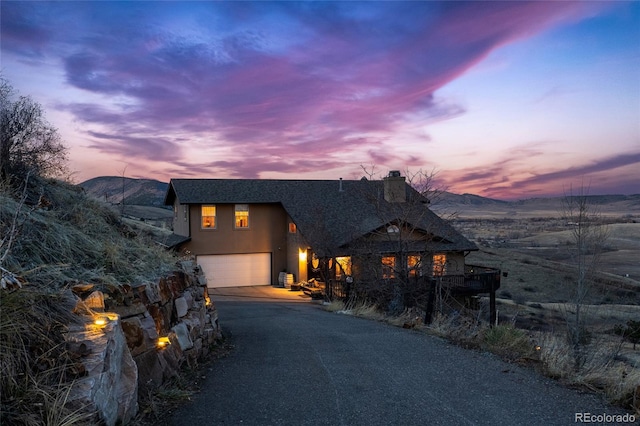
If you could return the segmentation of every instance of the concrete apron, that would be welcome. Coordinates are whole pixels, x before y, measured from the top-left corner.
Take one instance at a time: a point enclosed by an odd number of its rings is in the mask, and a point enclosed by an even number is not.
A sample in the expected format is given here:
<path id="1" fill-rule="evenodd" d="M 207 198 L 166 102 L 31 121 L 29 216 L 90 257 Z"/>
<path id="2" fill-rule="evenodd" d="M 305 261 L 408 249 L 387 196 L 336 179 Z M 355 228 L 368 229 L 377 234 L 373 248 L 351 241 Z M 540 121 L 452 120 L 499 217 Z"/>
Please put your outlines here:
<path id="1" fill-rule="evenodd" d="M 232 301 L 275 302 L 288 302 L 322 303 L 322 300 L 312 300 L 310 296 L 305 295 L 302 291 L 292 291 L 288 288 L 276 287 L 269 285 L 262 285 L 260 286 L 226 287 L 216 288 L 209 288 L 208 292 L 213 301 Z"/>

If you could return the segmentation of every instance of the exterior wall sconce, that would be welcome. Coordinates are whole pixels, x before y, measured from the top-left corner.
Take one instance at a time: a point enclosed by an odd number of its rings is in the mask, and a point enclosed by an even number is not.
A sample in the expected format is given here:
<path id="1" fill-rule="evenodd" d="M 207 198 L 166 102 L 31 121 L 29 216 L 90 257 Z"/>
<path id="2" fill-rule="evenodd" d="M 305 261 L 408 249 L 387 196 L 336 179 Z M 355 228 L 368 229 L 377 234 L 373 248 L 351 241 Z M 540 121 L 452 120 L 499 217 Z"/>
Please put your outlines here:
<path id="1" fill-rule="evenodd" d="M 299 260 L 302 261 L 306 261 L 307 259 L 307 251 L 302 249 L 299 249 Z"/>

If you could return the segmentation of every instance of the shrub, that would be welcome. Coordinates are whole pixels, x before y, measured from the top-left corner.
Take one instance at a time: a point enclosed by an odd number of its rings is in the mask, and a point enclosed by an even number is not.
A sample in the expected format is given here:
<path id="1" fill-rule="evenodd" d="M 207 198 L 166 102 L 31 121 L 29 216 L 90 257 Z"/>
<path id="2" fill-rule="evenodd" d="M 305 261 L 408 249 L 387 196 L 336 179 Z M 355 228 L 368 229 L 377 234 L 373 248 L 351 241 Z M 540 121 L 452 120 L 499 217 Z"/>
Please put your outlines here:
<path id="1" fill-rule="evenodd" d="M 534 345 L 530 338 L 522 331 L 510 325 L 499 325 L 485 330 L 482 336 L 482 347 L 487 350 L 508 360 L 513 361 L 524 358 L 532 357 L 535 353 Z"/>
<path id="2" fill-rule="evenodd" d="M 623 339 L 628 341 L 632 343 L 635 351 L 636 344 L 640 342 L 640 321 L 629 320 L 626 324 L 626 327 L 621 325 L 616 325 L 614 329 L 615 334 L 622 336 Z"/>

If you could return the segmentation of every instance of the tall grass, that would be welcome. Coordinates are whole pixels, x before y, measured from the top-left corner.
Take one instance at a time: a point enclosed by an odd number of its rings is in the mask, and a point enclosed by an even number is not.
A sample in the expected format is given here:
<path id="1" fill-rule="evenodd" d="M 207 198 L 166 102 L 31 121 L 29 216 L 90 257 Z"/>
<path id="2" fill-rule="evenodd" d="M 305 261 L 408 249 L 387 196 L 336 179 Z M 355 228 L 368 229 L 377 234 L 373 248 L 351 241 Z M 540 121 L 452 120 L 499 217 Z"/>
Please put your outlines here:
<path id="1" fill-rule="evenodd" d="M 153 277 L 159 277 L 170 270 L 176 260 L 161 247 L 153 243 L 153 236 L 147 231 L 134 228 L 122 222 L 116 213 L 104 204 L 87 196 L 77 187 L 62 182 L 38 180 L 37 186 L 31 189 L 34 199 L 39 194 L 48 201 L 46 208 L 21 205 L 10 193 L 0 192 L 0 230 L 14 218 L 17 209 L 21 209 L 18 215 L 21 224 L 19 234 L 3 266 L 16 274 L 24 277 L 33 285 L 50 288 L 59 288 L 70 282 L 82 281 L 114 284 L 147 280 Z"/>
<path id="2" fill-rule="evenodd" d="M 68 399 L 73 382 L 85 373 L 75 355 L 66 350 L 64 335 L 70 325 L 81 324 L 81 318 L 72 313 L 76 302 L 68 287 L 79 282 L 88 282 L 100 286 L 152 281 L 174 269 L 176 258 L 154 243 L 150 233 L 128 226 L 107 206 L 86 196 L 80 188 L 63 182 L 33 178 L 29 181 L 28 198 L 33 202 L 24 204 L 6 187 L 0 186 L 0 234 L 17 224 L 18 234 L 10 247 L 0 247 L 3 253 L 10 248 L 1 266 L 24 279 L 26 283 L 22 289 L 12 292 L 0 291 L 0 395 L 1 401 L 0 424 L 45 425 L 96 424 L 97 420 L 92 408 L 77 406 Z"/>
<path id="3" fill-rule="evenodd" d="M 32 289 L 25 288 L 15 292 L 0 292 L 0 390 L 2 397 L 2 410 L 0 414 L 0 424 L 48 425 L 89 424 L 94 420 L 94 413 L 84 407 L 72 407 L 68 400 L 73 380 L 78 377 L 78 370 L 71 355 L 66 349 L 63 336 L 71 325 L 81 323 L 81 319 L 71 312 L 74 306 L 73 296 L 68 293 L 46 293 Z"/>

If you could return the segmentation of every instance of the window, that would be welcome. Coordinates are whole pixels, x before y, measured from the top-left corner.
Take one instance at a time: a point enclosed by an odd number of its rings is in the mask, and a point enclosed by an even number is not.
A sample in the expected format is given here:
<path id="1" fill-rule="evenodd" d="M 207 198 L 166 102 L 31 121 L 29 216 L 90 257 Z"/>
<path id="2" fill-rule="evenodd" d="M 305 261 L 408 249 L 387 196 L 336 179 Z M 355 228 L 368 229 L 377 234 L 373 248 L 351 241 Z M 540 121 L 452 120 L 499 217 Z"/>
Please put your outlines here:
<path id="1" fill-rule="evenodd" d="M 433 275 L 436 276 L 440 276 L 445 275 L 446 271 L 446 255 L 444 254 L 437 254 L 433 256 Z"/>
<path id="2" fill-rule="evenodd" d="M 235 204 L 235 229 L 242 228 L 249 228 L 249 206 L 246 204 Z"/>
<path id="3" fill-rule="evenodd" d="M 382 256 L 382 274 L 384 279 L 390 279 L 395 278 L 395 272 L 396 260 L 395 256 Z"/>
<path id="4" fill-rule="evenodd" d="M 289 233 L 297 233 L 297 227 L 295 223 L 289 221 L 288 228 Z"/>
<path id="5" fill-rule="evenodd" d="M 188 216 L 188 210 L 187 205 L 183 205 L 182 209 L 183 211 L 183 218 L 186 223 Z"/>
<path id="6" fill-rule="evenodd" d="M 351 275 L 351 256 L 345 257 L 336 257 L 336 279 L 340 279 L 343 278 L 343 273 L 346 277 Z"/>
<path id="7" fill-rule="evenodd" d="M 203 205 L 201 208 L 201 225 L 202 229 L 216 229 L 216 205 Z"/>
<path id="8" fill-rule="evenodd" d="M 421 258 L 417 255 L 411 255 L 407 256 L 407 269 L 410 277 L 421 276 L 420 265 Z"/>

